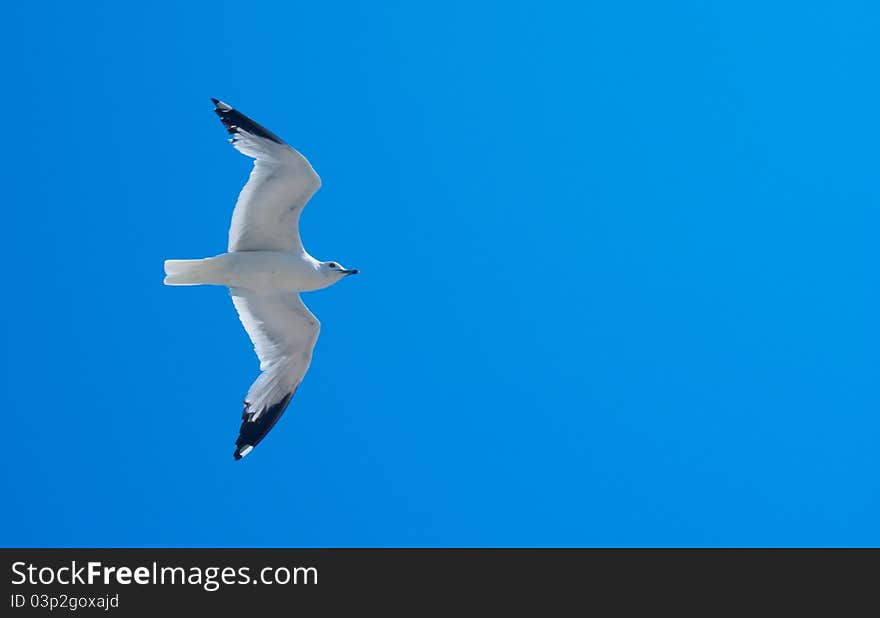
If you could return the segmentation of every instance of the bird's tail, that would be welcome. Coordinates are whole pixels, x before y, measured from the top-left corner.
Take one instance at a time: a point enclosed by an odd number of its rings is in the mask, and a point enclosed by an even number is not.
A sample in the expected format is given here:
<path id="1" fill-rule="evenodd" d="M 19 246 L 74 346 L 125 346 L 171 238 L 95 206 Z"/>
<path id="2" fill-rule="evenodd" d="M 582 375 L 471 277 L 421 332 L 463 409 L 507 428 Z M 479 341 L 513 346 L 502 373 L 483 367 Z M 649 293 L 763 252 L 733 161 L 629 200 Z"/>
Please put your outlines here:
<path id="1" fill-rule="evenodd" d="M 184 260 L 165 260 L 164 267 L 166 276 L 163 284 L 173 286 L 200 285 L 210 283 L 210 276 L 213 270 L 213 266 L 211 258 L 204 259 Z"/>

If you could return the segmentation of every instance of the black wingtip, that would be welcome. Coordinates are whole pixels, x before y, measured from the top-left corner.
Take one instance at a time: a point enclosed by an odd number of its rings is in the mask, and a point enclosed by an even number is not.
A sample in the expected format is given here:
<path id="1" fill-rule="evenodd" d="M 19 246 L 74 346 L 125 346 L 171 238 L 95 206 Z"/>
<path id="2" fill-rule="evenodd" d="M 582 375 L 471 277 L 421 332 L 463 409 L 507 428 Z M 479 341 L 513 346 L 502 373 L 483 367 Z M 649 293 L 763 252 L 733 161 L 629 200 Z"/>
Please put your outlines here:
<path id="1" fill-rule="evenodd" d="M 234 459 L 238 461 L 251 452 L 274 426 L 288 406 L 295 392 L 295 389 L 276 403 L 264 410 L 255 420 L 251 420 L 254 416 L 247 411 L 250 405 L 246 404 L 238 438 L 236 442 L 236 449 L 234 453 Z"/>
<path id="2" fill-rule="evenodd" d="M 233 107 L 215 98 L 210 98 L 215 106 L 214 112 L 216 113 L 226 128 L 227 132 L 234 135 L 241 130 L 256 136 L 270 140 L 279 144 L 284 144 L 284 141 L 279 137 L 264 127 L 233 108 Z"/>

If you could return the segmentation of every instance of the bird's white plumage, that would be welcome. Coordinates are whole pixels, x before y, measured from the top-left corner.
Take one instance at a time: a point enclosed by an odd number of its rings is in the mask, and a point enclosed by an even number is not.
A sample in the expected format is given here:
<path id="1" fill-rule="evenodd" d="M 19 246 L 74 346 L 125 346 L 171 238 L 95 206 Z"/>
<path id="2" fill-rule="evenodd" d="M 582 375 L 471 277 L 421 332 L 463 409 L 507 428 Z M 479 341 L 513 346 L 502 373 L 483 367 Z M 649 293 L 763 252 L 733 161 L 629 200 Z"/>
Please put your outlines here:
<path id="1" fill-rule="evenodd" d="M 231 143 L 240 152 L 255 159 L 252 171 L 236 202 L 230 227 L 227 253 L 199 260 L 165 260 L 166 285 L 221 285 L 229 287 L 234 305 L 259 357 L 261 373 L 248 390 L 234 457 L 240 459 L 252 451 L 282 415 L 309 367 L 321 325 L 299 298 L 299 292 L 324 288 L 357 271 L 345 269 L 336 262 L 320 262 L 308 254 L 302 246 L 299 231 L 299 220 L 303 207 L 320 186 L 320 179 L 306 159 L 276 135 L 221 101 L 214 99 L 215 111 L 232 137 Z"/>
<path id="2" fill-rule="evenodd" d="M 298 229 L 300 215 L 305 204 L 320 187 L 320 179 L 307 160 L 290 146 L 257 136 L 239 129 L 231 141 L 234 147 L 245 155 L 256 158 L 248 181 L 240 193 L 233 213 L 229 234 L 228 251 L 274 250 L 300 253 L 303 249 Z"/>
<path id="3" fill-rule="evenodd" d="M 241 321 L 254 345 L 255 351 L 260 361 L 261 374 L 251 387 L 246 398 L 254 421 L 265 409 L 281 400 L 298 386 L 309 367 L 314 347 L 320 331 L 320 323 L 302 301 L 297 293 L 258 294 L 241 288 L 232 288 L 230 292 Z"/>

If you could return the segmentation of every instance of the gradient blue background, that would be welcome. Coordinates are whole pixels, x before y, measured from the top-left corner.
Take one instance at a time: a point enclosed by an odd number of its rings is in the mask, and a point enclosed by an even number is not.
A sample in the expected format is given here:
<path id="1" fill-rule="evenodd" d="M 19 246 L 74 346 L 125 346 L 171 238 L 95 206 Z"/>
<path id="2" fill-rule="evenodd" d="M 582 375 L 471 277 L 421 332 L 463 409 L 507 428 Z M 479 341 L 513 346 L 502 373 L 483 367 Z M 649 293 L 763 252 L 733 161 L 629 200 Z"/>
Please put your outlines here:
<path id="1" fill-rule="evenodd" d="M 3 69 L 3 420 L 0 544 L 18 546 L 133 546 L 880 545 L 878 210 L 878 10 L 872 2 L 448 2 L 217 2 L 206 3 L 16 3 L 6 8 Z M 291 142 L 309 158 L 325 181 L 301 221 L 306 245 L 315 256 L 362 269 L 362 275 L 304 298 L 324 324 L 312 367 L 283 420 L 253 454 L 238 464 L 231 459 L 242 397 L 257 372 L 257 359 L 223 288 L 163 288 L 162 260 L 222 253 L 231 210 L 251 163 L 229 147 L 208 98 L 226 100 Z"/>

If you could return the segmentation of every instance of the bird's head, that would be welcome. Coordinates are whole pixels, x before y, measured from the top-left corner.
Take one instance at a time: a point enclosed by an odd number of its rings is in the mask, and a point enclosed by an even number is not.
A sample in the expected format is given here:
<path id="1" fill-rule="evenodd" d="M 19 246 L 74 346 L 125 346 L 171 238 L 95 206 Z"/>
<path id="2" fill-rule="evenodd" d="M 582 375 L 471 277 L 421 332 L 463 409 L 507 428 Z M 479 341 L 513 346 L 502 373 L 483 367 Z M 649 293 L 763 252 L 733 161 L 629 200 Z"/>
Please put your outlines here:
<path id="1" fill-rule="evenodd" d="M 332 261 L 320 263 L 319 269 L 324 276 L 329 278 L 334 281 L 336 281 L 349 275 L 358 274 L 360 270 L 354 269 L 345 269 L 340 263 Z"/>

